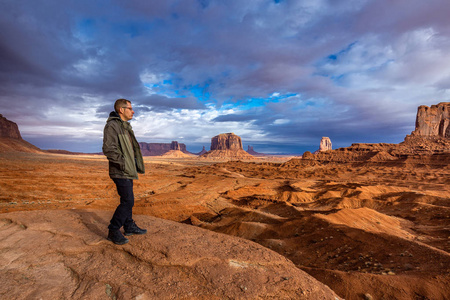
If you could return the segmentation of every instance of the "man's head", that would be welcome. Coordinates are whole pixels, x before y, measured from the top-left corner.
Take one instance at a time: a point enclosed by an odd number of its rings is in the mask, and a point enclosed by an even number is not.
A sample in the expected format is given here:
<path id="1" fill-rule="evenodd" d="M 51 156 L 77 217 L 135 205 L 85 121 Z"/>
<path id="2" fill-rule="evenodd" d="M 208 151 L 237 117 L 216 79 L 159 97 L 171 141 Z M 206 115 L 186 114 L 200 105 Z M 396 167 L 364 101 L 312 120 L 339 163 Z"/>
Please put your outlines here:
<path id="1" fill-rule="evenodd" d="M 115 101 L 114 108 L 116 112 L 117 112 L 123 121 L 127 121 L 131 120 L 134 114 L 134 112 L 131 105 L 131 101 L 126 99 L 119 99 Z"/>

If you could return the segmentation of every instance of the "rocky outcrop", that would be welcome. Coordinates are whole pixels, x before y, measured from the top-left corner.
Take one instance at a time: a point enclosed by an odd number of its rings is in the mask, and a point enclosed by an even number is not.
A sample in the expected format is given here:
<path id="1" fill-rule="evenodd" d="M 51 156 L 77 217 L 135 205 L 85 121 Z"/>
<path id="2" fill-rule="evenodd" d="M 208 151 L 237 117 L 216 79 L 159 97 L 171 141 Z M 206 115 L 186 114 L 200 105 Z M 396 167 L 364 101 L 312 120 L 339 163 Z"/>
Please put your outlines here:
<path id="1" fill-rule="evenodd" d="M 323 151 L 332 150 L 332 145 L 331 141 L 329 137 L 322 137 L 321 141 L 320 142 L 319 149 L 313 153 L 315 154 Z"/>
<path id="2" fill-rule="evenodd" d="M 331 141 L 329 137 L 322 137 L 319 147 L 319 151 L 323 151 L 332 150 L 332 145 Z"/>
<path id="3" fill-rule="evenodd" d="M 199 157 L 205 158 L 220 159 L 253 159 L 254 157 L 243 150 L 241 138 L 233 133 L 226 133 L 224 134 L 220 134 L 216 136 L 211 139 L 211 150 L 204 154 Z"/>
<path id="4" fill-rule="evenodd" d="M 1 278 L 0 295 L 4 295 L 2 299 L 277 299 L 340 299 L 330 288 L 298 268 L 288 259 L 256 243 L 228 235 L 212 232 L 192 226 L 149 216 L 135 215 L 137 223 L 150 231 L 147 235 L 132 236 L 128 244 L 119 247 L 106 240 L 105 231 L 111 214 L 107 211 L 80 209 L 31 211 L 3 213 L 0 223 Z"/>
<path id="5" fill-rule="evenodd" d="M 216 136 L 211 139 L 211 150 L 243 150 L 241 138 L 233 133 L 227 133 L 223 134 L 220 134 Z"/>
<path id="6" fill-rule="evenodd" d="M 172 141 L 171 143 L 170 150 L 178 150 L 182 151 L 181 150 L 180 144 L 176 141 Z"/>
<path id="7" fill-rule="evenodd" d="M 172 150 L 178 150 L 184 153 L 189 154 L 190 154 L 186 149 L 186 145 L 181 143 L 176 142 L 178 141 L 173 141 L 170 143 L 150 143 L 140 142 L 139 144 L 141 149 L 142 155 L 147 156 L 159 156 L 164 154 Z"/>
<path id="8" fill-rule="evenodd" d="M 21 140 L 22 138 L 17 124 L 7 119 L 0 114 L 0 137 L 5 138 L 19 139 Z"/>
<path id="9" fill-rule="evenodd" d="M 33 145 L 22 139 L 19 129 L 17 124 L 7 119 L 0 114 L 0 152 L 33 152 L 31 153 L 43 152 L 39 148 Z"/>
<path id="10" fill-rule="evenodd" d="M 450 138 L 450 102 L 442 102 L 436 105 L 433 105 L 430 107 L 423 105 L 418 107 L 416 119 L 415 129 L 412 133 L 411 136 L 431 137 Z"/>

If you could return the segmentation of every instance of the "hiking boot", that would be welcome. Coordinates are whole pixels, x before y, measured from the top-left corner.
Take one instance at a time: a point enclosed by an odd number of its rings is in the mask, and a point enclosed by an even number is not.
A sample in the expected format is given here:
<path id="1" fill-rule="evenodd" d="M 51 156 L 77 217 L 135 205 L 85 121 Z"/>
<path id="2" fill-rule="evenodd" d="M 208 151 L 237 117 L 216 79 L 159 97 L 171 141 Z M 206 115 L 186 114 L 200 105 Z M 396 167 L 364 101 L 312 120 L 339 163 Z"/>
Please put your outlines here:
<path id="1" fill-rule="evenodd" d="M 109 230 L 107 240 L 112 241 L 114 244 L 121 245 L 128 243 L 129 241 L 128 239 L 124 237 L 120 230 Z"/>
<path id="2" fill-rule="evenodd" d="M 146 229 L 142 229 L 138 227 L 135 223 L 134 221 L 131 225 L 127 226 L 124 226 L 125 235 L 128 236 L 135 234 L 140 235 L 148 233 Z"/>

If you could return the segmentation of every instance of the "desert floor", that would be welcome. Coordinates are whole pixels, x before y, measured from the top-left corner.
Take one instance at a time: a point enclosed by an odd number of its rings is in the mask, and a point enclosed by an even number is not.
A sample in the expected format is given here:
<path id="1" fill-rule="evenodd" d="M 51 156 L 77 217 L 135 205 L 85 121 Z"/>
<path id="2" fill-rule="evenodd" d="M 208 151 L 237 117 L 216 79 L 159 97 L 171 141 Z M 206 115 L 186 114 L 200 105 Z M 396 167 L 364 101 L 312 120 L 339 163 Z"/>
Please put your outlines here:
<path id="1" fill-rule="evenodd" d="M 147 172 L 135 182 L 135 203 L 134 214 L 151 216 L 174 221 L 249 240 L 281 254 L 295 265 L 329 287 L 344 299 L 360 299 L 372 297 L 376 299 L 448 299 L 450 295 L 450 166 L 398 165 L 342 163 L 338 164 L 306 164 L 289 159 L 221 162 L 202 160 L 195 158 L 175 158 L 145 157 Z M 112 212 L 119 203 L 113 182 L 109 179 L 106 159 L 102 156 L 14 153 L 0 153 L 0 212 L 72 209 L 79 210 L 91 209 Z"/>

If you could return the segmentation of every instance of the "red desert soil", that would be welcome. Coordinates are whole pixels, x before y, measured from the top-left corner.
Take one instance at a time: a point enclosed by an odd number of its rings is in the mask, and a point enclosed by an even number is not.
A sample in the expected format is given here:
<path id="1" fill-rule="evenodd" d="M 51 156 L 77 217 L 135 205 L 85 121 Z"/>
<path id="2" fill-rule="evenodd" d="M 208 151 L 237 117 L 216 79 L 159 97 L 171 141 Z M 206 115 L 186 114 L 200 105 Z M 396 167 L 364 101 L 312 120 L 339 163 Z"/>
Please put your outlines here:
<path id="1" fill-rule="evenodd" d="M 251 162 L 221 162 L 192 158 L 145 157 L 147 171 L 135 184 L 135 213 L 138 224 L 148 228 L 149 232 L 146 236 L 131 236 L 129 245 L 117 246 L 105 240 L 108 221 L 118 201 L 114 185 L 107 175 L 107 160 L 101 156 L 74 156 L 54 154 L 0 153 L 0 207 L 2 223 L 0 233 L 1 279 L 7 283 L 0 287 L 0 296 L 11 295 L 20 299 L 57 295 L 63 298 L 94 298 L 107 293 L 111 297 L 145 299 L 167 298 L 188 299 L 284 299 L 335 297 L 327 288 L 306 275 L 304 271 L 329 287 L 340 297 L 347 299 L 448 299 L 450 294 L 450 166 L 446 161 L 442 164 L 407 161 L 401 164 L 376 162 L 328 163 L 294 159 L 284 163 L 256 159 Z M 65 282 L 52 289 L 54 282 Z"/>

